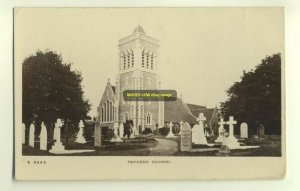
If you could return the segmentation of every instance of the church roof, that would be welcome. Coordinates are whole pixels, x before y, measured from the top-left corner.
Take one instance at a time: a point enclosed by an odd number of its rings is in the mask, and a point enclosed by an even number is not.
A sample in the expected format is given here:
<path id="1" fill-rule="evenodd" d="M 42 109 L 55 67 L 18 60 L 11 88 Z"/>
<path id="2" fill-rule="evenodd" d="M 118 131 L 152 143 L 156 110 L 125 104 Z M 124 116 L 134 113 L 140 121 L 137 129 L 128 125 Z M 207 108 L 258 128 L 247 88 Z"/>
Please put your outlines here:
<path id="1" fill-rule="evenodd" d="M 143 28 L 139 25 L 134 29 L 133 33 L 137 33 L 137 32 L 141 33 L 146 34 Z"/>
<path id="2" fill-rule="evenodd" d="M 187 105 L 192 113 L 193 113 L 194 110 L 205 109 L 206 109 L 206 106 L 202 106 L 194 104 L 190 104 L 188 103 L 185 105 Z M 197 115 L 196 117 L 198 117 Z"/>
<path id="3" fill-rule="evenodd" d="M 196 118 L 198 117 L 200 113 L 203 113 L 206 118 L 206 121 L 210 123 L 210 122 L 212 119 L 215 109 L 216 108 L 206 108 L 205 106 L 201 106 L 192 104 L 187 104 L 187 105 L 189 108 L 191 112 Z"/>
<path id="4" fill-rule="evenodd" d="M 164 109 L 164 120 L 167 122 L 181 122 L 179 121 L 187 122 L 191 124 L 195 124 L 197 123 L 196 118 L 191 112 L 184 102 L 179 98 L 178 97 L 176 101 L 165 101 L 164 104 L 165 108 Z"/>

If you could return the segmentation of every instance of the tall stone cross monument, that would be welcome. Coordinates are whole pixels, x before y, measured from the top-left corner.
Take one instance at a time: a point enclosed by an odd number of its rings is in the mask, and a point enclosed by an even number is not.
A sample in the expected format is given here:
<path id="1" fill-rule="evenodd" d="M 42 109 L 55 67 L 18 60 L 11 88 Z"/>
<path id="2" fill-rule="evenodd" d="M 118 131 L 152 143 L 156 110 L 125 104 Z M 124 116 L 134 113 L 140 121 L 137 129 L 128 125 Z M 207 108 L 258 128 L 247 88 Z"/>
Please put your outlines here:
<path id="1" fill-rule="evenodd" d="M 181 133 L 182 128 L 184 124 L 183 120 L 182 122 L 181 120 L 179 124 L 180 124 L 180 130 L 178 134 L 180 135 Z"/>
<path id="2" fill-rule="evenodd" d="M 66 150 L 65 149 L 60 139 L 61 139 L 61 128 L 63 124 L 61 120 L 62 119 L 57 119 L 57 121 L 55 125 L 54 136 L 55 136 L 55 140 L 56 140 L 54 144 L 49 152 L 51 153 L 60 154 L 58 153 L 62 153 Z"/>
<path id="3" fill-rule="evenodd" d="M 229 148 L 230 149 L 235 149 L 240 148 L 240 144 L 236 138 L 234 136 L 234 125 L 237 124 L 237 121 L 235 121 L 233 116 L 230 116 L 229 119 L 230 120 L 225 123 L 228 125 L 229 125 L 229 137 L 226 138 L 226 144 Z"/>
<path id="4" fill-rule="evenodd" d="M 169 125 L 170 128 L 168 129 L 170 129 L 168 135 L 165 137 L 170 138 L 175 137 L 172 130 L 173 124 L 171 121 Z"/>
<path id="5" fill-rule="evenodd" d="M 203 125 L 204 121 L 206 121 L 206 118 L 203 113 L 200 113 L 197 119 L 198 122 L 201 128 L 204 129 L 204 123 Z"/>
<path id="6" fill-rule="evenodd" d="M 218 124 L 220 125 L 218 129 L 218 138 L 214 141 L 217 142 L 223 142 L 224 134 L 224 126 L 226 123 L 222 117 L 220 121 Z"/>
<path id="7" fill-rule="evenodd" d="M 229 119 L 230 120 L 225 123 L 229 125 L 229 137 L 234 137 L 234 125 L 237 124 L 237 121 L 234 120 L 233 116 L 230 116 Z"/>
<path id="8" fill-rule="evenodd" d="M 206 119 L 206 118 L 203 113 L 200 113 L 197 119 L 197 121 L 200 123 L 195 125 L 194 126 L 192 129 L 192 143 L 197 144 L 202 144 L 207 145 L 208 143 L 204 133 L 204 127 L 203 123 Z"/>

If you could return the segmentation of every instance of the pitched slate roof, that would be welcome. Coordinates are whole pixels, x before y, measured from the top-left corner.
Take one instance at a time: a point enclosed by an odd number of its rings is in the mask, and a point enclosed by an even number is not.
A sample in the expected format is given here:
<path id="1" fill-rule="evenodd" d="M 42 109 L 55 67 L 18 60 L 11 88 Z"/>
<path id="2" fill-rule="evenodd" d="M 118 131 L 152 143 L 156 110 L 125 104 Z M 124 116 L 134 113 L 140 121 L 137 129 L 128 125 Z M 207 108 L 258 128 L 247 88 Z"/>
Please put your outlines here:
<path id="1" fill-rule="evenodd" d="M 196 118 L 191 112 L 186 104 L 179 98 L 178 97 L 176 101 L 165 101 L 164 104 L 164 120 L 167 122 L 181 122 L 179 121 L 187 122 L 191 124 L 195 124 L 197 123 Z"/>
<path id="2" fill-rule="evenodd" d="M 186 105 L 187 105 L 192 113 L 194 110 L 205 109 L 206 109 L 206 106 L 203 106 L 192 104 L 187 103 Z M 198 115 L 197 116 L 198 118 Z"/>
<path id="3" fill-rule="evenodd" d="M 196 118 L 198 117 L 200 113 L 203 113 L 206 118 L 206 121 L 209 123 L 211 120 L 212 119 L 215 108 L 206 108 L 205 106 L 201 106 L 192 104 L 187 104 L 187 105 L 192 113 Z"/>

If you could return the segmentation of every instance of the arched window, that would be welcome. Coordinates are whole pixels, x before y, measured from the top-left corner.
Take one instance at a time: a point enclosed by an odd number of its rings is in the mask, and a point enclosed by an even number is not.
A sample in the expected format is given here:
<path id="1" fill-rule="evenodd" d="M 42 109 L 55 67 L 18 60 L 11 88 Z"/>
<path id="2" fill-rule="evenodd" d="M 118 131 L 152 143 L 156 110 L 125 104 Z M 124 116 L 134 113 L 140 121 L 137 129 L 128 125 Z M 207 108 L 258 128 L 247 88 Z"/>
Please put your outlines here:
<path id="1" fill-rule="evenodd" d="M 151 125 L 151 119 L 152 121 L 151 117 L 151 114 L 149 113 L 147 113 L 146 119 L 146 123 L 147 125 Z"/>
<path id="2" fill-rule="evenodd" d="M 130 68 L 130 53 L 128 53 L 127 58 L 128 58 L 127 61 L 127 68 Z"/>
<path id="3" fill-rule="evenodd" d="M 133 68 L 134 66 L 134 52 L 132 51 L 131 57 L 131 61 L 132 63 L 131 62 Z"/>
<path id="4" fill-rule="evenodd" d="M 104 111 L 102 107 L 101 109 L 101 120 L 103 123 L 104 119 Z"/>
<path id="5" fill-rule="evenodd" d="M 126 57 L 124 53 L 123 54 L 123 70 L 127 69 L 126 68 Z"/>
<path id="6" fill-rule="evenodd" d="M 106 110 L 107 116 L 106 121 L 109 121 L 110 117 L 110 113 L 109 115 L 110 110 L 109 109 L 110 105 L 108 100 L 106 101 L 107 105 L 106 103 L 107 107 L 107 112 Z"/>
<path id="7" fill-rule="evenodd" d="M 112 121 L 112 102 L 110 100 L 109 104 L 110 108 L 109 106 L 109 110 L 110 116 L 109 121 Z"/>
<path id="8" fill-rule="evenodd" d="M 107 108 L 106 103 L 105 102 L 104 105 L 104 116 L 103 121 L 106 121 L 107 117 L 106 107 Z"/>
<path id="9" fill-rule="evenodd" d="M 151 57 L 151 68 L 153 71 L 154 66 L 153 65 L 153 54 Z"/>
<path id="10" fill-rule="evenodd" d="M 115 107 L 113 105 L 112 109 L 113 107 L 112 114 L 112 120 L 115 121 Z"/>
<path id="11" fill-rule="evenodd" d="M 144 67 L 144 54 L 145 56 L 144 51 L 143 49 L 142 56 L 142 67 Z"/>
<path id="12" fill-rule="evenodd" d="M 146 67 L 149 68 L 149 52 L 147 55 Z"/>

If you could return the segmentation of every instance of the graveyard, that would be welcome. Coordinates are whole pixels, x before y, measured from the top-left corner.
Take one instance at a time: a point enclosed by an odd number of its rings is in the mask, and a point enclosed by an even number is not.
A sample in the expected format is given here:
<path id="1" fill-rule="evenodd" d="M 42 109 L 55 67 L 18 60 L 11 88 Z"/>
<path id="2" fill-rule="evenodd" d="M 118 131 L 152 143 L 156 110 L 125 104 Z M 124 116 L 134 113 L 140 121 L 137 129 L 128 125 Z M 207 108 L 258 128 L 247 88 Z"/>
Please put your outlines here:
<path id="1" fill-rule="evenodd" d="M 23 95 L 23 105 L 22 132 L 22 155 L 89 156 L 211 156 L 215 157 L 252 156 L 281 156 L 281 83 L 280 79 L 281 71 L 281 58 L 280 53 L 265 57 L 254 69 L 248 72 L 243 71 L 240 82 L 236 82 L 226 91 L 228 98 L 213 108 L 184 102 L 181 96 L 172 101 L 150 100 L 125 101 L 123 93 L 127 90 L 161 90 L 157 66 L 158 40 L 146 35 L 142 27 L 138 25 L 131 34 L 119 42 L 120 60 L 119 73 L 113 86 L 108 78 L 99 105 L 93 105 L 97 115 L 89 116 L 92 105 L 84 96 L 84 92 L 81 85 L 83 78 L 80 72 L 71 70 L 71 65 L 63 62 L 61 56 L 52 51 L 38 52 L 24 60 L 23 65 L 24 78 Z M 145 52 L 130 43 L 133 39 L 142 47 L 151 45 L 151 54 Z M 139 44 L 141 39 L 145 40 L 146 44 Z M 132 47 L 135 51 L 127 51 L 128 47 Z M 71 76 L 62 80 L 61 76 Z M 36 67 L 37 63 L 43 67 Z"/>
<path id="2" fill-rule="evenodd" d="M 59 118 L 56 122 L 52 141 L 47 140 L 47 132 L 44 123 L 41 124 L 41 131 L 38 138 L 34 137 L 34 124 L 31 124 L 29 131 L 29 139 L 27 142 L 23 137 L 23 155 L 46 156 L 176 156 L 180 157 L 185 156 L 211 156 L 215 157 L 230 156 L 234 157 L 245 156 L 281 156 L 281 138 L 277 135 L 272 135 L 248 136 L 247 124 L 241 122 L 240 129 L 240 135 L 236 135 L 234 132 L 236 122 L 233 116 L 229 117 L 228 122 L 221 118 L 219 122 L 219 131 L 218 135 L 207 136 L 204 129 L 203 123 L 206 119 L 202 112 L 197 119 L 198 123 L 192 127 L 186 122 L 180 122 L 180 132 L 174 134 L 172 130 L 173 125 L 172 122 L 168 124 L 170 131 L 166 136 L 151 133 L 144 135 L 134 135 L 130 138 L 120 136 L 120 127 L 122 128 L 123 124 L 119 125 L 116 123 L 114 129 L 112 138 L 103 140 L 100 147 L 94 145 L 93 141 L 85 139 L 83 132 L 85 127 L 82 120 L 79 124 L 79 129 L 77 133 L 69 139 L 67 147 L 64 139 L 60 132 L 63 123 Z M 225 129 L 225 125 L 229 126 L 229 133 Z"/>

